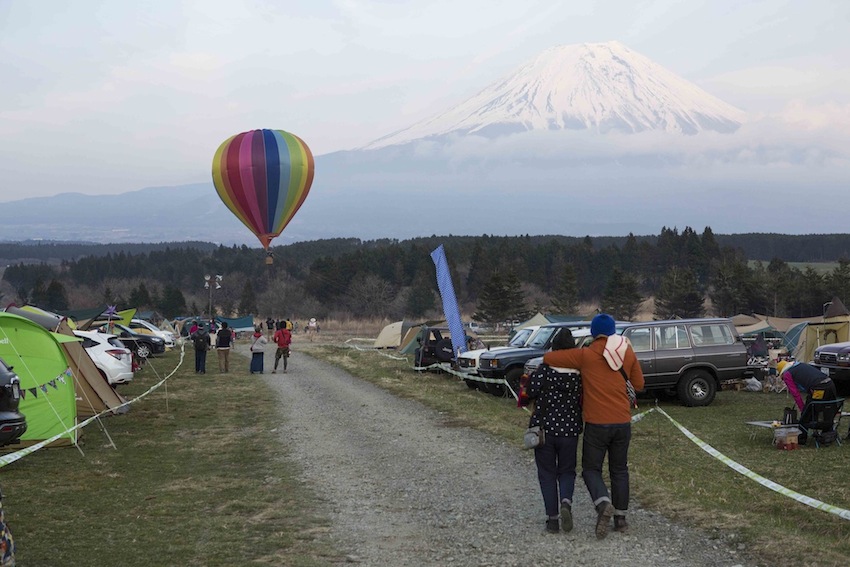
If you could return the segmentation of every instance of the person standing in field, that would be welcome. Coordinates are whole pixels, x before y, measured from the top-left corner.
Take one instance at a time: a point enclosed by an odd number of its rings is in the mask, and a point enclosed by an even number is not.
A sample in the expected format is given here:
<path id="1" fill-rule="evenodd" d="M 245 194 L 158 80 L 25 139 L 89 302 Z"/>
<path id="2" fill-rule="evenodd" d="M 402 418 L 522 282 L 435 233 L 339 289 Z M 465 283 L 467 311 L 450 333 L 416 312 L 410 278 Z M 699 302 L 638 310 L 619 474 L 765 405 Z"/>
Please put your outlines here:
<path id="1" fill-rule="evenodd" d="M 291 333 L 284 323 L 280 323 L 272 341 L 278 346 L 275 355 L 275 361 L 272 373 L 276 373 L 280 360 L 283 359 L 283 367 L 282 372 L 285 373 L 287 372 L 288 359 L 290 355 L 290 348 L 292 337 Z"/>
<path id="2" fill-rule="evenodd" d="M 233 334 L 227 322 L 222 322 L 219 330 L 216 335 L 216 348 L 218 355 L 219 369 L 220 373 L 229 373 L 229 355 L 232 344 Z"/>
<path id="3" fill-rule="evenodd" d="M 195 373 L 201 374 L 205 374 L 205 365 L 207 352 L 210 348 L 211 342 L 209 334 L 203 326 L 199 326 L 196 322 L 192 327 L 196 330 L 191 333 L 189 337 L 192 341 L 195 353 Z"/>
<path id="4" fill-rule="evenodd" d="M 627 391 L 626 376 L 637 391 L 644 389 L 644 379 L 639 362 L 629 342 L 617 333 L 614 319 L 610 315 L 602 313 L 593 317 L 590 330 L 594 340 L 587 348 L 553 351 L 544 355 L 544 363 L 554 367 L 576 368 L 581 372 L 582 392 L 582 407 L 584 423 L 582 465 L 582 476 L 597 512 L 596 535 L 599 539 L 607 537 L 611 517 L 614 516 L 614 530 L 620 532 L 628 532 L 626 516 L 629 502 L 628 452 L 631 435 L 631 406 Z M 611 486 L 610 495 L 602 474 L 602 467 L 607 453 Z"/>
<path id="5" fill-rule="evenodd" d="M 530 418 L 529 427 L 539 426 L 545 431 L 545 444 L 534 449 L 537 474 L 547 516 L 546 531 L 550 533 L 558 533 L 561 529 L 566 532 L 573 530 L 572 504 L 575 486 L 578 437 L 582 431 L 581 390 L 581 377 L 576 369 L 553 367 L 543 363 L 528 377 L 527 398 L 521 399 L 520 406 L 535 402 L 535 409 Z M 558 351 L 575 348 L 575 342 L 570 329 L 561 328 L 552 340 L 552 351 Z"/>
<path id="6" fill-rule="evenodd" d="M 268 344 L 268 339 L 263 335 L 261 325 L 259 325 L 255 328 L 255 332 L 252 337 L 252 343 L 250 347 L 250 351 L 252 355 L 250 366 L 250 374 L 258 373 L 262 374 L 264 369 L 264 361 L 265 345 Z"/>

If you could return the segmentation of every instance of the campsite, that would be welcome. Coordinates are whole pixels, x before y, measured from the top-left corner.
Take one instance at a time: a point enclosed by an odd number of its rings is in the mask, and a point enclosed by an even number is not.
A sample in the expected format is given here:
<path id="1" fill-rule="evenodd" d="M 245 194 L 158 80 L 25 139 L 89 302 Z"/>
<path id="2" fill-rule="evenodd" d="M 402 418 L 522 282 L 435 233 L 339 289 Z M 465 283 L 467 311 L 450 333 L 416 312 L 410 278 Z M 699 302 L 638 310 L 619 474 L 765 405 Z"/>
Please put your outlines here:
<path id="1" fill-rule="evenodd" d="M 61 425 L 99 416 L 82 429 L 59 437 L 50 448 L 40 450 L 3 467 L 4 509 L 17 537 L 20 558 L 36 564 L 74 564 L 98 557 L 114 557 L 116 542 L 122 542 L 121 565 L 154 565 L 143 550 L 157 545 L 171 558 L 161 564 L 188 564 L 199 559 L 205 565 L 228 564 L 228 557 L 278 557 L 281 552 L 316 558 L 341 553 L 319 532 L 297 539 L 286 535 L 294 524 L 327 525 L 327 511 L 321 506 L 303 508 L 304 495 L 318 487 L 301 484 L 296 470 L 281 469 L 285 451 L 272 432 L 278 410 L 265 382 L 247 382 L 247 363 L 236 363 L 233 377 L 212 372 L 204 383 L 191 375 L 191 346 L 182 339 L 164 355 L 146 360 L 130 384 L 114 389 L 93 377 L 77 341 L 69 340 L 68 319 L 30 306 L 0 314 L 0 324 L 7 335 L 23 332 L 39 338 L 38 351 L 54 353 L 39 362 L 53 379 L 40 381 L 21 371 L 22 391 L 40 392 L 21 401 L 34 418 L 27 442 L 48 438 L 67 429 Z M 724 545 L 740 546 L 742 557 L 767 557 L 770 565 L 782 565 L 822 542 L 843 539 L 846 521 L 796 503 L 789 503 L 702 453 L 666 420 L 654 413 L 636 424 L 633 473 L 636 478 L 635 497 L 640 504 L 703 530 L 715 531 Z M 463 377 L 451 373 L 451 367 L 416 370 L 414 351 L 429 328 L 445 325 L 445 319 L 414 322 L 404 320 L 351 329 L 341 322 L 324 321 L 316 343 L 296 334 L 296 351 L 330 361 L 405 398 L 412 398 L 512 446 L 527 417 L 512 401 L 466 387 Z M 776 450 L 768 438 L 743 424 L 752 418 L 777 416 L 788 402 L 786 393 L 724 390 L 710 408 L 686 408 L 672 400 L 642 398 L 640 412 L 657 406 L 726 455 L 780 484 L 843 509 L 850 506 L 841 483 L 843 446 L 785 452 Z M 844 311 L 805 321 L 736 317 L 740 334 L 766 332 L 791 335 L 785 347 L 790 355 L 809 352 L 825 340 L 845 339 L 850 315 Z M 793 538 L 800 554 L 777 559 L 771 551 L 773 538 L 786 537 L 793 524 L 814 531 L 813 539 Z M 791 471 L 814 466 L 827 478 L 836 477 L 828 489 L 812 480 L 803 482 Z M 54 504 L 46 509 L 40 503 L 43 477 L 65 479 L 50 490 Z M 670 490 L 701 513 L 684 515 L 664 497 Z M 238 544 L 204 539 L 210 529 L 232 532 Z M 56 556 L 56 546 L 36 536 L 48 524 L 52 537 L 65 542 Z M 552 322 L 551 315 L 537 313 L 515 327 Z M 34 404 L 56 399 L 65 405 L 39 412 Z M 757 500 L 764 504 L 744 516 L 740 504 Z M 483 341 L 506 341 L 508 334 L 479 336 Z M 680 455 L 681 464 L 670 463 L 670 455 Z M 22 371 L 29 365 L 19 360 L 14 367 Z M 248 324 L 231 318 L 234 328 Z M 179 336 L 182 324 L 171 324 Z M 104 312 L 89 317 L 98 322 Z M 259 513 L 264 521 L 249 520 Z M 247 347 L 244 336 L 236 344 Z"/>

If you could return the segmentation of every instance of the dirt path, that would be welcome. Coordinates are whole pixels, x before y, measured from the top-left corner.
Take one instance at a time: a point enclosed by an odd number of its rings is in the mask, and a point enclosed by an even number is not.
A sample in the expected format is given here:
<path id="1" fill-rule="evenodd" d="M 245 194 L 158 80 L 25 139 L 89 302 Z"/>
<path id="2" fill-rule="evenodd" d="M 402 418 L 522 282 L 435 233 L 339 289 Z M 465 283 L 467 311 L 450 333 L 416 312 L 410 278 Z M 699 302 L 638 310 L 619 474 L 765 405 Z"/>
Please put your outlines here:
<path id="1" fill-rule="evenodd" d="M 304 473 L 304 478 L 322 497 L 317 507 L 332 520 L 331 537 L 352 563 L 379 566 L 421 566 L 425 565 L 494 566 L 529 565 L 731 566 L 748 564 L 733 548 L 642 509 L 630 511 L 631 535 L 613 533 L 600 542 L 593 535 L 594 514 L 581 478 L 576 485 L 576 528 L 572 533 L 553 535 L 544 533 L 544 514 L 532 454 L 480 432 L 451 424 L 447 418 L 415 401 L 400 399 L 337 368 L 312 358 L 296 348 L 287 374 L 270 375 L 274 354 L 267 352 L 264 379 L 280 397 L 281 440 Z"/>

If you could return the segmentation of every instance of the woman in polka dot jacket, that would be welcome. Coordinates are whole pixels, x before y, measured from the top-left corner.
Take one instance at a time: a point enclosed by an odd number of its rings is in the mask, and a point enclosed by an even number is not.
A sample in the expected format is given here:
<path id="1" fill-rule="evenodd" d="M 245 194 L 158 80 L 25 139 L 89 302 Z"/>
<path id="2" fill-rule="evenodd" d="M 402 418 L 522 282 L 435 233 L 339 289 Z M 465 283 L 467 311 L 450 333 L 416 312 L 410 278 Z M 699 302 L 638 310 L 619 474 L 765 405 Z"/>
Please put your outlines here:
<path id="1" fill-rule="evenodd" d="M 560 530 L 571 531 L 573 527 L 571 508 L 575 485 L 578 438 L 583 428 L 580 398 L 581 394 L 581 379 L 578 370 L 552 367 L 543 363 L 529 377 L 527 393 L 529 400 L 536 402 L 536 407 L 530 419 L 529 427 L 540 426 L 545 432 L 545 443 L 534 450 L 538 476 L 547 516 L 546 529 L 553 534 L 559 532 L 559 516 L 561 520 Z M 552 349 L 557 350 L 575 348 L 575 342 L 569 329 L 561 328 L 553 340 Z"/>

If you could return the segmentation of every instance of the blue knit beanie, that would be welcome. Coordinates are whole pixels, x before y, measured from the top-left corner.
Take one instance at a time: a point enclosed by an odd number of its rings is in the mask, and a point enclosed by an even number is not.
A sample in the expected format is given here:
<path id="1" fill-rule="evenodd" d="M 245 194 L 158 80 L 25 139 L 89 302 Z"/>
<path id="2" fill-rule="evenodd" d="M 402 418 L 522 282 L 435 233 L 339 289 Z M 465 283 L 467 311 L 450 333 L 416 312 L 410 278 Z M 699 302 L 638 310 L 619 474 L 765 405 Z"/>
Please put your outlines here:
<path id="1" fill-rule="evenodd" d="M 609 315 L 604 313 L 600 313 L 593 318 L 591 323 L 590 330 L 592 336 L 596 337 L 600 335 L 611 336 L 616 335 L 615 320 Z"/>

